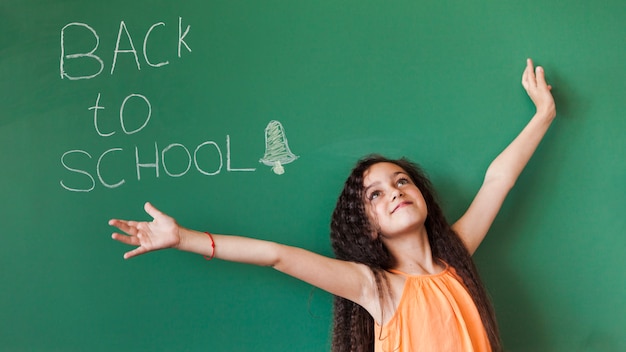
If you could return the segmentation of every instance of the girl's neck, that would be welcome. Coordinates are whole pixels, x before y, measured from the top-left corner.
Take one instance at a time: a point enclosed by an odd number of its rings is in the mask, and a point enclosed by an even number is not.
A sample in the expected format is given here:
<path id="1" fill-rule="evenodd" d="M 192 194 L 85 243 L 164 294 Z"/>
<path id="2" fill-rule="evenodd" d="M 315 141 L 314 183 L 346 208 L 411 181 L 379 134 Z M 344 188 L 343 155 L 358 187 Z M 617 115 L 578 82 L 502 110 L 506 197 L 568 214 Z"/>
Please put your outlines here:
<path id="1" fill-rule="evenodd" d="M 422 275 L 435 274 L 441 271 L 442 265 L 433 257 L 427 233 L 425 229 L 408 235 L 385 240 L 385 245 L 394 258 L 395 264 L 393 269 L 409 274 Z"/>

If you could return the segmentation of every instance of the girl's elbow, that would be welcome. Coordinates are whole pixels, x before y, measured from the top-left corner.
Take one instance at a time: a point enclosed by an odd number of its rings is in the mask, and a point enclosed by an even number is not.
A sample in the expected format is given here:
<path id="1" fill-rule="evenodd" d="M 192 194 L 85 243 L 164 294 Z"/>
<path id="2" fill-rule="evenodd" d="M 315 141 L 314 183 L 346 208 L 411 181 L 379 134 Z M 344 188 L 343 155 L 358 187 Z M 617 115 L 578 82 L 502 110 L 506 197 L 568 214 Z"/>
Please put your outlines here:
<path id="1" fill-rule="evenodd" d="M 285 259 L 288 255 L 289 247 L 281 244 L 272 242 L 269 245 L 267 256 L 266 266 L 271 267 L 280 271 L 282 271 L 281 269 L 285 264 Z"/>
<path id="2" fill-rule="evenodd" d="M 511 190 L 514 186 L 517 180 L 516 175 L 504 172 L 499 172 L 495 170 L 489 169 L 485 175 L 483 184 L 491 186 L 498 186 L 497 187 L 507 191 Z"/>

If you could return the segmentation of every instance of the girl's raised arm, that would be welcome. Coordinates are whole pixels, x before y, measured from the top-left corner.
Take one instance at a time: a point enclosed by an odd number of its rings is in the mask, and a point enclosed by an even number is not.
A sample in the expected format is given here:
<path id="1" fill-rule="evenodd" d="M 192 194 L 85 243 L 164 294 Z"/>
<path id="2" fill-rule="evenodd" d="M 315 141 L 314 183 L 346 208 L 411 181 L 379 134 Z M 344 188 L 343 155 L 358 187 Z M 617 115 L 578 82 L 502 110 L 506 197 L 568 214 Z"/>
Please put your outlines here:
<path id="1" fill-rule="evenodd" d="M 488 168 L 482 185 L 467 211 L 452 227 L 459 235 L 464 242 L 470 253 L 474 253 L 486 235 L 503 203 L 506 196 L 527 164 L 556 115 L 556 109 L 550 86 L 546 82 L 543 67 L 534 67 L 532 60 L 528 59 L 522 78 L 522 84 L 536 107 L 536 113 L 521 132 L 493 161 Z"/>
<path id="2" fill-rule="evenodd" d="M 182 227 L 171 217 L 161 212 L 150 203 L 145 203 L 145 210 L 154 219 L 150 221 L 132 221 L 113 219 L 108 222 L 126 234 L 113 233 L 112 238 L 120 242 L 138 247 L 124 254 L 125 259 L 160 249 L 174 248 L 224 260 L 271 267 L 334 294 L 353 301 L 369 309 L 376 309 L 376 285 L 371 271 L 364 265 L 330 258 L 302 249 L 267 241 L 237 236 L 213 234 L 209 235 Z"/>

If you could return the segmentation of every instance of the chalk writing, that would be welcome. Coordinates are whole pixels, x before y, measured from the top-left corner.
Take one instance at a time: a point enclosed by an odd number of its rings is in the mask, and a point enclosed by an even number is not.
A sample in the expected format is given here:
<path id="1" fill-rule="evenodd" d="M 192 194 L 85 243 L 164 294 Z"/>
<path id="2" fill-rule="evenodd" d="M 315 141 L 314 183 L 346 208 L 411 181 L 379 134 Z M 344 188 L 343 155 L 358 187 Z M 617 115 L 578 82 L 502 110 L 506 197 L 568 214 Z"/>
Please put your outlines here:
<path id="1" fill-rule="evenodd" d="M 61 29 L 60 36 L 60 44 L 61 50 L 59 71 L 61 79 L 78 80 L 91 79 L 96 77 L 102 73 L 105 66 L 104 62 L 100 56 L 96 54 L 100 43 L 100 38 L 95 29 L 85 23 L 73 22 L 66 25 Z M 119 27 L 110 73 L 112 76 L 115 71 L 117 60 L 119 54 L 132 54 L 138 71 L 141 67 L 138 54 L 131 35 L 124 21 L 121 21 Z M 75 53 L 67 53 L 66 44 L 66 34 L 78 31 L 85 31 L 94 37 L 94 43 L 93 47 L 85 49 L 87 51 Z M 154 64 L 149 57 L 148 50 L 148 43 L 153 31 L 158 27 L 164 27 L 167 25 L 163 22 L 159 22 L 152 25 L 146 32 L 143 39 L 143 57 L 146 64 L 152 67 L 158 68 L 169 64 L 169 61 L 162 61 Z M 178 28 L 177 57 L 181 58 L 181 51 L 183 47 L 189 52 L 193 52 L 185 39 L 191 29 L 189 24 L 183 32 L 182 16 L 178 18 Z M 79 71 L 84 70 L 84 63 L 81 67 L 79 58 L 84 59 L 95 60 L 97 69 L 95 72 L 87 73 L 82 73 Z M 124 35 L 125 41 L 129 48 L 121 49 L 120 44 Z M 68 63 L 75 60 L 79 60 L 74 66 Z"/>
<path id="2" fill-rule="evenodd" d="M 146 127 L 151 117 L 152 112 L 152 108 L 151 104 L 147 98 L 143 95 L 134 93 L 127 96 L 123 101 L 121 105 L 119 114 L 121 127 L 124 133 L 128 135 L 136 133 L 140 131 Z M 131 98 L 138 98 L 145 102 L 146 108 L 146 116 L 145 120 L 141 126 L 134 130 L 129 131 L 126 127 L 124 116 L 125 107 L 127 103 Z M 98 111 L 106 109 L 102 106 L 100 106 L 100 101 L 101 95 L 99 92 L 94 106 L 87 108 L 94 111 L 94 127 L 98 135 L 105 137 L 111 136 L 117 132 L 114 131 L 107 133 L 103 133 L 98 126 Z"/>
<path id="3" fill-rule="evenodd" d="M 190 148 L 186 144 L 178 142 L 170 143 L 163 147 L 157 141 L 149 142 L 147 148 L 145 142 L 130 148 L 115 146 L 96 153 L 77 148 L 64 152 L 61 156 L 61 165 L 72 176 L 59 182 L 63 189 L 73 192 L 90 192 L 100 185 L 106 189 L 115 189 L 127 184 L 127 179 L 133 178 L 139 181 L 147 174 L 159 178 L 164 174 L 169 177 L 178 178 L 194 172 L 207 176 L 217 175 L 224 171 L 229 172 L 255 172 L 256 168 L 237 168 L 232 166 L 231 137 L 228 133 L 225 137 L 225 145 L 213 140 L 206 140 Z M 71 81 L 95 78 L 103 72 L 105 65 L 100 56 L 95 54 L 101 40 L 95 29 L 85 23 L 73 22 L 64 26 L 61 31 L 60 77 Z M 93 114 L 93 127 L 98 137 L 105 138 L 111 137 L 121 130 L 125 136 L 135 135 L 143 131 L 151 121 L 153 108 L 148 96 L 138 93 L 132 93 L 126 96 L 119 105 L 119 129 L 112 128 L 110 124 L 102 123 L 107 116 L 102 94 L 98 92 L 94 103 L 86 109 Z M 283 125 L 274 119 L 265 127 L 265 155 L 259 162 L 269 166 L 277 174 L 284 174 L 284 165 L 292 162 L 299 158 L 290 151 Z M 141 70 L 141 63 L 131 35 L 124 21 L 120 21 L 110 73 L 114 74 L 119 54 L 132 54 L 137 70 Z M 93 37 L 94 45 L 83 52 L 67 53 L 66 32 L 79 30 Z M 166 26 L 164 22 L 157 22 L 148 29 L 143 39 L 143 58 L 147 65 L 157 68 L 170 64 L 168 60 L 158 61 L 150 59 L 148 53 L 148 43 L 153 32 L 158 28 Z M 193 52 L 185 40 L 190 28 L 189 24 L 183 32 L 182 17 L 178 19 L 178 57 L 181 58 L 181 48 Z M 96 70 L 85 73 L 84 67 L 94 67 L 85 64 L 72 66 L 69 62 L 81 59 L 96 63 Z M 135 127 L 129 127 L 128 120 L 141 122 Z M 127 163 L 128 169 L 120 168 L 120 161 Z M 114 174 L 111 168 L 105 165 L 116 165 Z M 132 112 L 135 116 L 128 116 L 128 109 Z M 136 108 L 127 109 L 130 103 Z M 125 42 L 123 49 L 120 43 Z"/>
<path id="4" fill-rule="evenodd" d="M 137 145 L 134 149 L 136 174 L 137 181 L 141 180 L 142 169 L 154 169 L 156 179 L 161 176 L 161 167 L 168 177 L 181 177 L 188 173 L 193 165 L 198 172 L 204 175 L 211 176 L 219 174 L 224 166 L 224 157 L 223 148 L 215 141 L 209 140 L 203 142 L 196 146 L 192 154 L 187 146 L 181 143 L 172 143 L 160 150 L 158 143 L 154 141 L 154 158 L 151 159 L 144 154 Z M 151 104 L 148 98 L 143 95 L 134 93 L 127 96 L 121 104 L 119 112 L 120 126 L 125 135 L 131 135 L 142 131 L 149 123 L 151 116 Z M 61 164 L 67 171 L 85 176 L 87 182 L 85 186 L 72 185 L 65 181 L 60 181 L 61 186 L 68 191 L 79 192 L 91 192 L 97 184 L 92 172 L 76 166 L 70 161 L 81 155 L 89 159 L 93 158 L 89 152 L 81 149 L 75 149 L 65 152 L 61 157 Z M 146 107 L 146 113 L 142 125 L 135 129 L 129 130 L 126 125 L 124 115 L 126 104 L 132 99 L 144 103 Z M 100 154 L 95 164 L 95 173 L 100 184 L 109 189 L 120 187 L 126 183 L 125 179 L 111 181 L 104 178 L 102 163 L 105 158 L 114 157 L 115 153 L 126 152 L 123 148 L 115 147 L 106 150 Z M 101 137 L 110 137 L 117 131 L 103 132 L 99 126 L 99 112 L 106 109 L 100 102 L 102 95 L 98 93 L 95 104 L 87 109 L 93 112 L 93 122 L 96 133 Z M 254 172 L 256 168 L 236 168 L 232 166 L 231 145 L 230 135 L 226 135 L 226 172 Z M 173 150 L 181 150 L 183 157 L 182 163 L 187 166 L 181 171 L 173 171 L 170 162 L 174 157 L 170 155 Z M 213 151 L 214 158 L 207 158 L 208 151 Z M 180 152 L 178 160 L 174 159 L 174 164 L 180 164 Z M 200 153 L 205 157 L 199 157 Z"/>
<path id="5" fill-rule="evenodd" d="M 160 150 L 158 143 L 154 141 L 154 155 L 149 151 L 141 151 L 139 146 L 134 147 L 134 166 L 136 170 L 136 180 L 141 181 L 143 169 L 154 169 L 155 178 L 161 177 L 161 167 L 168 177 L 181 177 L 190 172 L 192 164 L 197 172 L 204 175 L 213 176 L 222 173 L 224 166 L 224 157 L 223 148 L 215 141 L 209 140 L 203 142 L 196 146 L 192 154 L 187 146 L 180 143 L 172 143 Z M 75 149 L 65 152 L 61 157 L 61 164 L 67 171 L 85 176 L 86 183 L 81 181 L 73 181 L 84 185 L 70 184 L 62 179 L 59 184 L 66 190 L 76 192 L 89 192 L 95 189 L 97 184 L 92 172 L 72 165 L 71 158 L 82 155 L 89 159 L 93 159 L 92 155 L 85 150 Z M 126 183 L 126 179 L 111 180 L 104 177 L 105 171 L 102 165 L 105 158 L 114 157 L 114 153 L 129 152 L 123 148 L 115 147 L 103 151 L 99 156 L 94 166 L 97 179 L 102 186 L 111 189 L 119 187 Z M 236 168 L 232 166 L 231 145 L 231 136 L 226 134 L 226 172 L 254 172 L 256 168 Z M 165 157 L 175 148 L 183 151 L 183 164 L 188 165 L 181 171 L 172 171 L 170 162 L 172 157 Z M 207 157 L 210 151 L 214 151 L 215 157 Z M 172 163 L 181 164 L 180 156 Z"/>

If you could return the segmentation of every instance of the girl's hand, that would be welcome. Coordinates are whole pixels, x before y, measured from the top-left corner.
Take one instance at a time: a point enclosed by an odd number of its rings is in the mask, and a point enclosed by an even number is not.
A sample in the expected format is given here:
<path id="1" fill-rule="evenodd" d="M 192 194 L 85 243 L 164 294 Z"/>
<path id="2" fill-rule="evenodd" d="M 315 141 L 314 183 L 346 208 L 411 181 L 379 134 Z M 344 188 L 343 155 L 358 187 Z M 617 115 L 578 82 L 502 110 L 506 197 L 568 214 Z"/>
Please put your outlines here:
<path id="1" fill-rule="evenodd" d="M 527 59 L 527 66 L 522 77 L 522 84 L 531 99 L 535 105 L 539 114 L 544 114 L 550 118 L 553 118 L 556 114 L 556 109 L 554 99 L 551 93 L 552 87 L 546 83 L 544 69 L 539 66 L 535 68 L 531 59 Z"/>
<path id="2" fill-rule="evenodd" d="M 150 222 L 142 222 L 113 219 L 109 221 L 109 225 L 114 226 L 127 234 L 113 233 L 112 237 L 113 239 L 126 244 L 139 247 L 124 254 L 124 258 L 126 259 L 152 251 L 166 248 L 177 247 L 180 242 L 180 231 L 179 226 L 173 218 L 161 212 L 150 203 L 146 203 L 144 207 L 145 211 L 154 219 Z"/>

